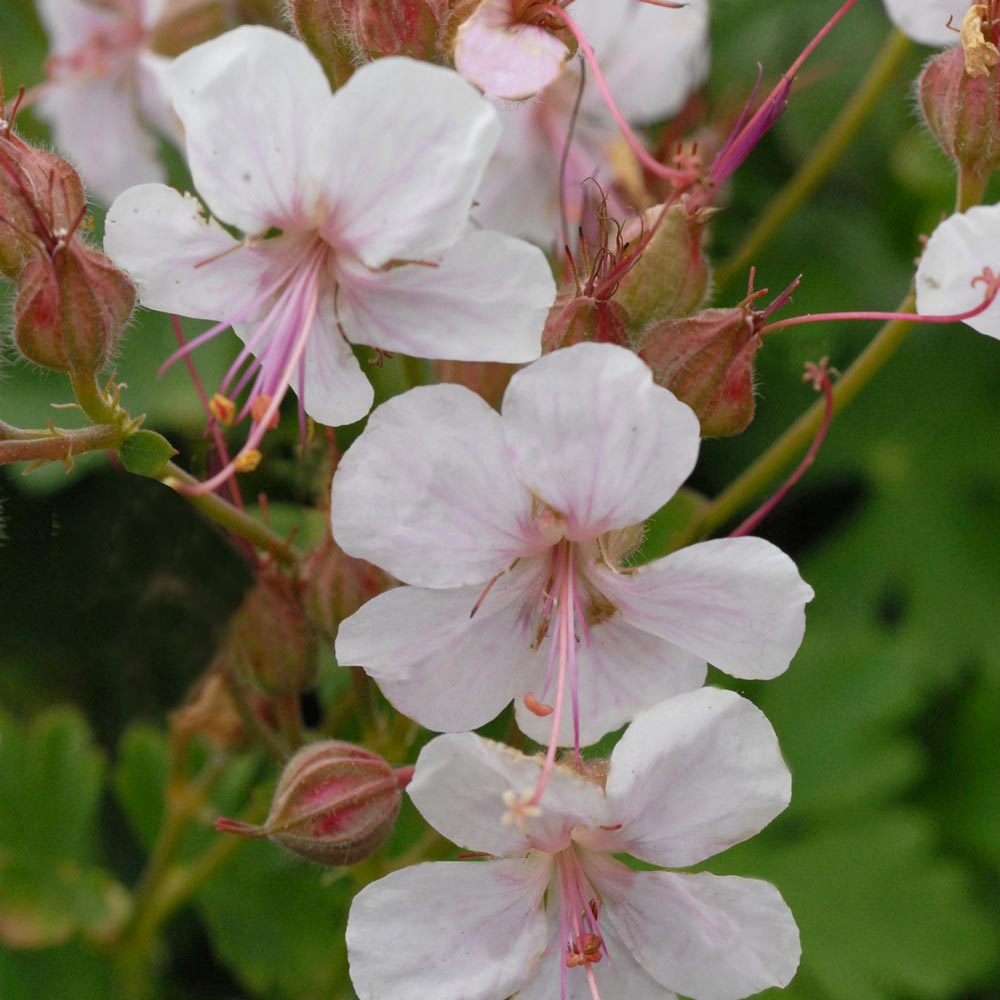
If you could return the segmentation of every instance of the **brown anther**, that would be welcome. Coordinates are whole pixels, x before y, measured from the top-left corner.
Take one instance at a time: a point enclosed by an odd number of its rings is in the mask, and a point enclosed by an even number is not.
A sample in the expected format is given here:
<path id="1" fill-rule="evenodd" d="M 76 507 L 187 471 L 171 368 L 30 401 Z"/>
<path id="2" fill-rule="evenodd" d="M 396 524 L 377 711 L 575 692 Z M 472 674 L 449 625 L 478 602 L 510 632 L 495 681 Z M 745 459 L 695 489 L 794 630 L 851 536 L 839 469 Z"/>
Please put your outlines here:
<path id="1" fill-rule="evenodd" d="M 960 33 L 965 59 L 965 73 L 972 78 L 989 76 L 993 67 L 1000 61 L 1000 52 L 994 44 L 986 40 L 983 30 L 983 20 L 988 17 L 988 8 L 981 3 L 972 6 L 964 17 Z"/>
<path id="2" fill-rule="evenodd" d="M 272 397 L 265 394 L 261 394 L 254 398 L 251 404 L 250 410 L 253 420 L 258 423 L 263 422 L 267 417 L 267 412 L 272 402 Z M 266 429 L 272 430 L 278 427 L 279 421 L 279 416 L 276 410 L 271 416 Z"/>
<path id="3" fill-rule="evenodd" d="M 568 968 L 578 967 L 585 964 L 591 964 L 599 962 L 603 957 L 601 953 L 603 942 L 599 935 L 587 932 L 581 935 L 577 940 L 572 943 L 565 956 L 565 963 Z"/>

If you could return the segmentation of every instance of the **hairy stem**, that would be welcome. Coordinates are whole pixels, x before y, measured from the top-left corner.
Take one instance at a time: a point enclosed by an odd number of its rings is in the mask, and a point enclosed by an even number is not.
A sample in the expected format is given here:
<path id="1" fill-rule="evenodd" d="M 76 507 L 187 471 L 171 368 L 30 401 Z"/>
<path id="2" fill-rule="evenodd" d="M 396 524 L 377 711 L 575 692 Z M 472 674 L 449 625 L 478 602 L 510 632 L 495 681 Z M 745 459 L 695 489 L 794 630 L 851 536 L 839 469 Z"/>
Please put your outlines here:
<path id="1" fill-rule="evenodd" d="M 103 424 L 81 429 L 70 430 L 52 429 L 44 431 L 25 431 L 0 422 L 0 465 L 15 462 L 32 462 L 69 461 L 72 456 L 88 452 L 119 448 L 122 440 L 122 430 L 115 425 Z"/>

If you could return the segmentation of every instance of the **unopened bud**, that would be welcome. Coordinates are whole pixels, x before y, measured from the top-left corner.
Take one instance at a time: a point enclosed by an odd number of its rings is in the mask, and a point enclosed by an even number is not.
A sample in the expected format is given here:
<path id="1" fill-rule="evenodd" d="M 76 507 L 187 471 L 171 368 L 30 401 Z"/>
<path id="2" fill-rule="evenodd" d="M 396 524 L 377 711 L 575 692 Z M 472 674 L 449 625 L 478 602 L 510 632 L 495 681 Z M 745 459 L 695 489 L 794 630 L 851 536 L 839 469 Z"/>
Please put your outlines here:
<path id="1" fill-rule="evenodd" d="M 194 46 L 218 36 L 234 25 L 229 8 L 233 5 L 225 0 L 168 0 L 151 31 L 149 47 L 155 53 L 172 58 L 178 56 Z"/>
<path id="2" fill-rule="evenodd" d="M 297 585 L 275 567 L 265 566 L 256 585 L 249 591 L 232 619 L 220 653 L 221 658 L 256 690 L 270 698 L 293 697 L 315 686 L 318 667 L 316 635 L 306 615 Z"/>
<path id="3" fill-rule="evenodd" d="M 672 392 L 694 410 L 699 419 L 702 437 L 730 436 L 743 432 L 754 416 L 753 363 L 760 345 L 755 314 L 749 308 L 739 307 L 704 310 L 690 317 L 663 321 L 649 330 L 638 353 L 652 369 L 654 380 Z"/>
<path id="4" fill-rule="evenodd" d="M 640 223 L 631 223 L 623 229 L 623 236 L 633 244 L 642 238 L 642 231 L 652 233 L 637 260 L 619 280 L 615 298 L 628 314 L 629 331 L 634 339 L 660 320 L 688 316 L 701 305 L 707 293 L 710 280 L 710 266 L 702 251 L 702 230 L 706 221 L 705 213 L 689 214 L 685 206 L 678 203 L 668 207 L 656 206 L 644 212 Z"/>
<path id="5" fill-rule="evenodd" d="M 330 740 L 304 746 L 291 758 L 280 778 L 268 818 L 261 827 L 226 819 L 216 821 L 216 829 L 249 837 L 267 837 L 279 845 L 324 865 L 351 865 L 366 859 L 380 847 L 393 828 L 401 803 L 401 792 L 412 772 L 412 767 L 394 771 L 384 759 L 366 749 L 344 742 Z"/>
<path id="6" fill-rule="evenodd" d="M 930 60 L 920 76 L 918 87 L 920 104 L 927 124 L 945 152 L 965 171 L 984 176 L 1000 168 L 1000 53 L 996 47 L 998 25 L 984 23 L 985 5 L 974 5 L 963 23 L 961 45 L 941 53 Z"/>
<path id="7" fill-rule="evenodd" d="M 134 285 L 104 254 L 71 237 L 68 243 L 57 248 L 52 255 L 42 254 L 29 261 L 21 272 L 15 309 L 15 342 L 21 353 L 35 364 L 61 372 L 98 372 L 115 352 L 135 304 L 136 293 Z"/>
<path id="8" fill-rule="evenodd" d="M 335 639 L 340 622 L 356 612 L 365 603 L 394 585 L 394 578 L 371 563 L 348 556 L 329 535 L 323 544 L 311 552 L 303 563 L 302 574 L 304 584 L 303 603 L 309 619 L 331 642 Z"/>
<path id="9" fill-rule="evenodd" d="M 586 341 L 629 346 L 629 339 L 626 332 L 629 324 L 629 317 L 625 310 L 615 299 L 591 297 L 568 291 L 559 294 L 549 312 L 542 336 L 542 349 L 544 353 Z"/>

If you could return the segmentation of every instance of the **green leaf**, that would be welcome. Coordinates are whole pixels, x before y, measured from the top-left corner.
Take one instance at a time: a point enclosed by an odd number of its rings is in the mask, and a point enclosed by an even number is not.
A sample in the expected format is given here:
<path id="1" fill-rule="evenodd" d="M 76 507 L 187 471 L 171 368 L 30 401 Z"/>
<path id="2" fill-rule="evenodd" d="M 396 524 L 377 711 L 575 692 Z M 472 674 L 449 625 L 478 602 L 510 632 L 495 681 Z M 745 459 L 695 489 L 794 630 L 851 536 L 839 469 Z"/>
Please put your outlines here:
<path id="1" fill-rule="evenodd" d="M 803 956 L 797 984 L 787 993 L 772 991 L 760 995 L 774 1000 L 791 995 L 816 1000 L 937 1000 L 951 995 L 990 969 L 998 954 L 998 941 L 988 913 L 975 900 L 969 875 L 957 863 L 939 854 L 929 820 L 913 811 L 879 815 L 849 814 L 843 826 L 815 828 L 793 842 L 768 832 L 708 863 L 713 872 L 764 876 L 778 887 L 793 911 L 801 931 Z"/>
<path id="2" fill-rule="evenodd" d="M 119 745 L 118 761 L 113 778 L 113 786 L 116 798 L 140 844 L 148 852 L 152 847 L 163 822 L 166 786 L 168 775 L 167 743 L 165 734 L 150 726 L 135 724 L 124 733 Z"/>
<path id="3" fill-rule="evenodd" d="M 63 943 L 81 931 L 97 939 L 111 932 L 128 909 L 128 892 L 108 873 L 93 863 L 96 820 L 104 779 L 104 762 L 83 719 L 72 709 L 60 708 L 43 713 L 26 729 L 7 716 L 0 723 L 0 937 L 8 947 L 33 949 Z"/>
<path id="4" fill-rule="evenodd" d="M 119 456 L 125 469 L 135 474 L 154 477 L 160 473 L 168 461 L 179 452 L 161 435 L 151 430 L 138 430 L 125 439 L 119 451 Z"/>
<path id="5" fill-rule="evenodd" d="M 94 1000 L 114 997 L 115 993 L 109 963 L 102 957 L 73 944 L 63 947 L 27 952 L 16 952 L 0 949 L 0 995 L 5 1000 Z"/>

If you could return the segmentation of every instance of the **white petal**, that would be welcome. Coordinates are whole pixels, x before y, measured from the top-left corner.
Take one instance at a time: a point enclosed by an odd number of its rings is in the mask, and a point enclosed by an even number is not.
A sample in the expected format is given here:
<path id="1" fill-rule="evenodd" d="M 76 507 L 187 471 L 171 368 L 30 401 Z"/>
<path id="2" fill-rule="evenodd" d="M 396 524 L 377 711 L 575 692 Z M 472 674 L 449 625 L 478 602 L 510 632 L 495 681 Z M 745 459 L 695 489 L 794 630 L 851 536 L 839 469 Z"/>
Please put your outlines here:
<path id="1" fill-rule="evenodd" d="M 137 116 L 134 100 L 134 80 L 119 73 L 106 76 L 88 76 L 53 84 L 40 101 L 38 111 L 52 125 L 56 147 L 72 160 L 79 170 L 89 193 L 107 204 L 131 185 L 164 179 L 166 172 L 159 159 L 159 141 Z"/>
<path id="2" fill-rule="evenodd" d="M 242 26 L 187 51 L 173 63 L 170 75 L 171 97 L 185 128 L 187 157 L 196 188 L 217 217 L 249 234 L 260 234 L 273 227 L 284 229 L 308 228 L 315 218 L 318 189 L 310 151 L 318 116 L 332 100 L 329 84 L 319 64 L 302 43 L 281 32 L 258 26 Z"/>
<path id="3" fill-rule="evenodd" d="M 139 103 L 146 120 L 179 147 L 183 148 L 183 131 L 171 103 L 169 93 L 169 75 L 173 60 L 143 49 L 138 55 L 136 65 L 136 83 Z"/>
<path id="4" fill-rule="evenodd" d="M 613 925 L 633 955 L 653 978 L 683 995 L 701 1000 L 738 1000 L 767 988 L 787 985 L 797 969 L 801 952 L 798 929 L 791 913 L 775 887 L 764 881 L 699 873 L 694 875 L 630 870 L 607 857 L 600 872 L 593 865 L 587 871 L 603 895 L 602 921 Z"/>
<path id="5" fill-rule="evenodd" d="M 694 467 L 699 447 L 699 426 L 693 412 L 666 390 L 654 384 L 649 368 L 629 350 L 605 344 L 584 343 L 554 352 L 513 376 L 503 400 L 503 432 L 516 472 L 527 487 L 566 519 L 566 536 L 572 540 L 590 540 L 611 529 L 637 524 L 660 508 L 684 482 Z"/>
<path id="6" fill-rule="evenodd" d="M 970 6 L 969 0 L 885 0 L 885 7 L 890 18 L 896 26 L 913 40 L 926 45 L 945 46 L 956 44 L 959 37 L 957 32 L 948 27 L 949 19 L 953 27 L 959 27 Z"/>
<path id="7" fill-rule="evenodd" d="M 963 214 L 952 215 L 935 229 L 922 254 L 915 281 L 917 311 L 929 315 L 953 315 L 973 310 L 984 301 L 985 291 L 983 283 L 972 281 L 987 268 L 1000 275 L 1000 205 L 974 206 Z M 1000 339 L 1000 297 L 981 314 L 965 321 L 972 328 L 989 336 Z"/>
<path id="8" fill-rule="evenodd" d="M 113 261 L 128 273 L 138 286 L 140 302 L 146 307 L 196 318 L 221 319 L 253 299 L 270 264 L 267 254 L 240 244 L 214 221 L 205 218 L 199 201 L 163 185 L 149 184 L 131 188 L 115 199 L 106 218 L 104 248 Z"/>
<path id="9" fill-rule="evenodd" d="M 756 834 L 787 807 L 791 794 L 791 779 L 770 723 L 756 707 L 732 692 L 705 688 L 669 699 L 637 716 L 615 748 L 606 787 L 612 824 L 620 824 L 620 829 L 588 838 L 587 845 L 617 852 L 626 852 L 654 864 L 672 867 L 690 866 Z"/>
<path id="10" fill-rule="evenodd" d="M 645 3 L 609 3 L 605 0 L 575 0 L 570 12 L 595 51 L 611 92 L 624 116 L 632 124 L 649 124 L 677 113 L 693 89 L 705 79 L 708 69 L 708 0 L 689 0 L 683 9 L 665 9 Z"/>
<path id="11" fill-rule="evenodd" d="M 517 568 L 494 585 L 474 618 L 470 614 L 484 591 L 481 586 L 438 590 L 403 587 L 377 596 L 340 624 L 335 647 L 339 664 L 362 666 L 377 682 L 395 707 L 428 729 L 449 732 L 471 730 L 493 719 L 511 700 L 527 691 L 535 674 L 538 654 L 529 649 L 532 637 L 521 620 L 524 595 Z"/>
<path id="12" fill-rule="evenodd" d="M 423 864 L 398 871 L 366 887 L 353 900 L 346 933 L 351 978 L 360 1000 L 499 1000 L 515 991 L 535 970 L 545 943 L 545 924 L 540 902 L 548 879 L 548 860 L 537 856 L 533 859 Z"/>
<path id="13" fill-rule="evenodd" d="M 371 408 L 374 396 L 372 387 L 355 356 L 337 328 L 333 312 L 332 297 L 325 296 L 316 317 L 306 348 L 304 360 L 304 382 L 303 403 L 305 411 L 317 422 L 333 426 L 351 423 L 364 417 Z M 293 384 L 292 388 L 298 391 L 298 384 Z"/>
<path id="14" fill-rule="evenodd" d="M 815 594 L 802 580 L 792 560 L 773 544 L 753 536 L 708 541 L 684 548 L 638 569 L 634 575 L 620 575 L 594 568 L 596 583 L 632 624 L 677 644 L 737 678 L 770 679 L 785 671 L 801 642 L 805 625 L 804 606 Z"/>
<path id="15" fill-rule="evenodd" d="M 527 24 L 511 23 L 511 0 L 483 0 L 470 17 L 460 25 L 456 38 L 454 54 L 455 67 L 463 76 L 491 96 L 516 100 L 529 97 L 539 92 L 558 76 L 570 54 L 565 44 L 555 35 L 543 28 Z"/>
<path id="16" fill-rule="evenodd" d="M 102 9 L 85 0 L 36 0 L 35 6 L 50 41 L 50 49 L 53 54 L 66 55 L 85 44 L 92 33 L 113 28 L 119 25 L 122 19 L 110 11 Z"/>
<path id="17" fill-rule="evenodd" d="M 383 404 L 372 413 L 367 426 L 340 462 L 332 489 L 332 523 L 337 542 L 347 553 L 377 564 L 405 582 L 420 586 L 450 587 L 483 583 L 509 566 L 516 557 L 544 550 L 547 544 L 532 523 L 532 497 L 517 481 L 505 452 L 498 415 L 475 394 L 457 385 L 416 388 Z"/>
<path id="18" fill-rule="evenodd" d="M 314 156 L 332 214 L 322 233 L 332 245 L 351 251 L 372 268 L 394 259 L 421 259 L 441 251 L 459 238 L 466 224 L 472 199 L 501 130 L 492 107 L 453 71 L 401 58 L 383 58 L 362 66 L 338 92 L 328 111 L 315 119 L 303 118 L 314 132 Z"/>
<path id="19" fill-rule="evenodd" d="M 582 746 L 590 745 L 625 724 L 643 709 L 673 695 L 699 687 L 705 681 L 706 663 L 670 643 L 632 626 L 616 616 L 591 628 L 591 643 L 579 642 L 576 649 L 579 674 L 580 739 Z M 517 722 L 522 731 L 539 743 L 548 743 L 551 725 L 551 718 L 540 718 L 526 709 L 519 698 L 516 702 Z M 562 719 L 559 738 L 560 745 L 574 745 L 572 712 L 567 708 Z M 549 639 L 539 649 L 540 667 L 548 655 Z M 534 695 L 541 698 L 541 692 L 534 686 Z M 555 695 L 549 690 L 547 698 L 550 702 Z M 536 684 L 541 682 L 542 674 L 535 679 Z"/>
<path id="20" fill-rule="evenodd" d="M 599 996 L 605 1000 L 677 1000 L 676 994 L 655 982 L 635 960 L 610 921 L 603 921 L 600 928 L 607 956 L 593 966 Z M 516 1000 L 563 1000 L 560 988 L 564 961 L 559 941 L 559 909 L 557 901 L 550 901 L 546 911 L 548 939 L 550 944 L 534 977 L 516 995 Z M 594 1000 L 583 967 L 565 970 L 566 984 L 565 1000 Z"/>
<path id="21" fill-rule="evenodd" d="M 540 250 L 520 240 L 494 232 L 474 231 L 450 248 L 430 266 L 411 264 L 374 272 L 355 260 L 341 259 L 338 269 L 340 292 L 338 299 L 339 317 L 350 341 L 420 357 L 476 361 L 528 362 L 540 357 L 542 330 L 556 291 L 549 264 Z"/>
<path id="22" fill-rule="evenodd" d="M 467 849 L 505 857 L 517 856 L 533 849 L 551 854 L 570 846 L 572 830 L 578 825 L 597 826 L 606 820 L 605 798 L 599 786 L 558 765 L 551 773 L 541 806 L 541 815 L 525 818 L 527 834 L 514 825 L 503 825 L 505 792 L 533 792 L 541 775 L 541 758 L 526 756 L 506 746 L 469 733 L 437 737 L 421 751 L 413 779 L 407 789 L 424 818 L 447 838 Z"/>

